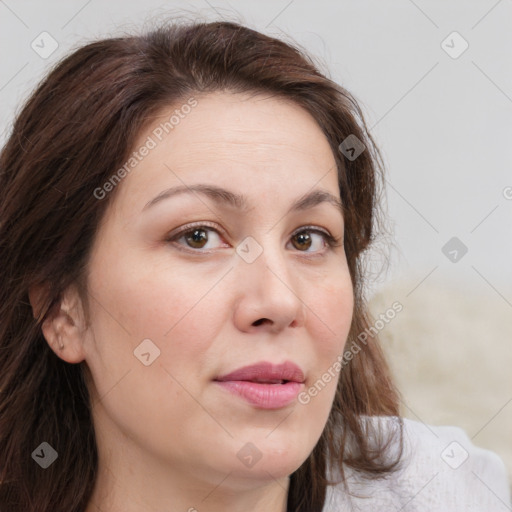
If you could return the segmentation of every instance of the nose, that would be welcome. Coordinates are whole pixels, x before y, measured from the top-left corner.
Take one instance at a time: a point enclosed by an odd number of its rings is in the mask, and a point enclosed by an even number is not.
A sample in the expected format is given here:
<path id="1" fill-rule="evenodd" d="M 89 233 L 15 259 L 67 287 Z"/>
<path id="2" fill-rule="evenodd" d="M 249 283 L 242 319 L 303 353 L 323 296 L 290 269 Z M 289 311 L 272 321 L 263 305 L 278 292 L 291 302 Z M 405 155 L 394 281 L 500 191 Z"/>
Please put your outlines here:
<path id="1" fill-rule="evenodd" d="M 255 260 L 251 262 L 237 255 L 237 263 L 232 276 L 236 283 L 236 301 L 234 315 L 234 322 L 239 330 L 245 332 L 256 332 L 267 331 L 273 333 L 278 333 L 287 327 L 296 328 L 302 326 L 305 320 L 305 305 L 301 296 L 302 290 L 308 283 L 300 283 L 300 277 L 292 265 L 290 256 L 284 249 L 277 246 L 270 248 L 270 240 L 265 247 L 261 244 L 263 250 Z"/>

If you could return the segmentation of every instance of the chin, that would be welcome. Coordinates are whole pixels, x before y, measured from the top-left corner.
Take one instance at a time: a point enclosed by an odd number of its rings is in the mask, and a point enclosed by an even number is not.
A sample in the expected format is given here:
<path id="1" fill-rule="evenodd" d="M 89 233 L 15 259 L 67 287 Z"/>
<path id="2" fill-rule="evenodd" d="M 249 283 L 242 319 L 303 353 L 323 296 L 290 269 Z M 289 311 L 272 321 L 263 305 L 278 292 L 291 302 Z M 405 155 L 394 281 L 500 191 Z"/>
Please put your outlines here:
<path id="1" fill-rule="evenodd" d="M 241 490 L 253 488 L 257 482 L 260 485 L 266 485 L 276 481 L 286 479 L 299 468 L 303 461 L 284 461 L 268 460 L 264 463 L 262 458 L 256 465 L 251 468 L 236 467 L 231 469 L 229 478 L 231 487 L 235 490 Z"/>
<path id="2" fill-rule="evenodd" d="M 293 451 L 288 451 L 285 453 L 268 452 L 262 453 L 261 458 L 251 467 L 243 467 L 242 463 L 235 471 L 238 476 L 242 478 L 247 478 L 266 480 L 282 479 L 288 477 L 298 469 L 309 456 L 310 452 L 305 453 L 301 451 L 300 453 Z"/>

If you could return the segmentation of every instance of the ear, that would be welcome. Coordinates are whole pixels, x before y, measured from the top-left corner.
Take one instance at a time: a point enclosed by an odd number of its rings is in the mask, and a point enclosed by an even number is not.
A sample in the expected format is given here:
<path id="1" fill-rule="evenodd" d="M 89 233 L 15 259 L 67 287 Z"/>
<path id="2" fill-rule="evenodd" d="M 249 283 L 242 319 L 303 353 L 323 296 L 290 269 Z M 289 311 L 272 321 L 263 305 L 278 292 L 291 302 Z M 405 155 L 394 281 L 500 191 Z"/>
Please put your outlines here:
<path id="1" fill-rule="evenodd" d="M 70 286 L 62 295 L 61 300 L 58 306 L 50 316 L 42 322 L 41 329 L 43 334 L 51 349 L 55 352 L 57 356 L 69 363 L 79 363 L 85 359 L 84 343 L 86 328 L 82 304 L 79 294 L 74 286 Z M 46 285 L 38 285 L 30 288 L 28 293 L 30 303 L 32 307 L 34 318 L 39 319 L 42 313 L 41 309 L 48 289 Z"/>

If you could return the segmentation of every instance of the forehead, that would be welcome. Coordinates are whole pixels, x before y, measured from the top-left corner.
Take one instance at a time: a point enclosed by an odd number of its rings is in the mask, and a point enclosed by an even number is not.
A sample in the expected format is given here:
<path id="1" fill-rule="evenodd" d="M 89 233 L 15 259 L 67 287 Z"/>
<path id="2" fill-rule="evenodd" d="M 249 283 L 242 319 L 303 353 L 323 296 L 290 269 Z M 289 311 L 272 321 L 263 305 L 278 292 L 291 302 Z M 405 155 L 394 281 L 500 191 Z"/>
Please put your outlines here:
<path id="1" fill-rule="evenodd" d="M 273 193 L 285 194 L 291 188 L 304 192 L 320 181 L 319 185 L 334 192 L 337 188 L 336 163 L 329 143 L 315 119 L 305 110 L 290 100 L 262 94 L 249 94 L 219 92 L 193 96 L 197 104 L 192 108 L 179 108 L 188 101 L 161 110 L 141 133 L 135 145 L 135 151 L 151 140 L 152 148 L 123 181 L 121 195 L 130 197 L 130 204 L 141 204 L 160 191 L 164 186 L 185 185 L 200 181 L 208 181 L 230 188 L 258 191 L 278 187 Z"/>

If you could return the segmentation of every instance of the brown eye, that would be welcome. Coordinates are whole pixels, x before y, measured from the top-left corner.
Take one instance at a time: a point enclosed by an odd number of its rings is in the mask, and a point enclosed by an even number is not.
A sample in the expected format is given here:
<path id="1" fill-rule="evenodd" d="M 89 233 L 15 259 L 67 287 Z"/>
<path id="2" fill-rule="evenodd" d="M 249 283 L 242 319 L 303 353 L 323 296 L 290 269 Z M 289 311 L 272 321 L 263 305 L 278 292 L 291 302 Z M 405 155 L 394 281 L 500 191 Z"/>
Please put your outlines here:
<path id="1" fill-rule="evenodd" d="M 312 253 L 314 254 L 319 253 L 325 253 L 324 248 L 327 247 L 333 248 L 341 245 L 339 240 L 335 238 L 329 233 L 319 229 L 307 228 L 301 230 L 295 233 L 291 238 L 292 243 L 296 249 L 297 249 L 301 252 Z M 317 248 L 317 250 L 309 250 L 315 243 L 314 234 L 320 238 L 322 243 Z"/>
<path id="2" fill-rule="evenodd" d="M 304 249 L 309 249 L 309 248 L 312 244 L 311 236 L 310 235 L 307 231 L 304 231 L 297 234 L 292 237 L 292 242 L 297 249 L 301 250 Z M 293 243 L 294 239 L 297 243 Z"/>
<path id="3" fill-rule="evenodd" d="M 194 252 L 207 252 L 207 249 L 216 248 L 214 243 L 217 243 L 217 247 L 222 247 L 222 240 L 221 236 L 217 230 L 207 225 L 187 226 L 177 233 L 168 237 L 165 241 L 172 242 L 179 246 L 185 246 L 185 248 L 194 249 L 198 249 Z M 211 246 L 213 243 L 213 247 L 205 247 L 209 244 Z M 200 251 L 200 249 L 205 249 L 205 251 Z"/>
<path id="4" fill-rule="evenodd" d="M 187 232 L 183 235 L 189 245 L 194 248 L 203 248 L 208 241 L 208 237 L 205 230 L 200 228 L 196 228 L 192 230 Z"/>

